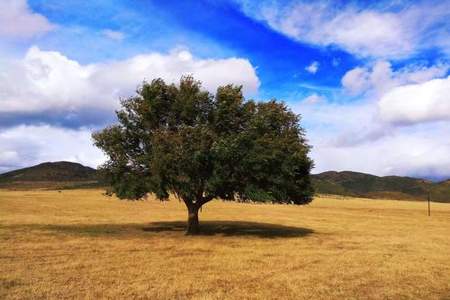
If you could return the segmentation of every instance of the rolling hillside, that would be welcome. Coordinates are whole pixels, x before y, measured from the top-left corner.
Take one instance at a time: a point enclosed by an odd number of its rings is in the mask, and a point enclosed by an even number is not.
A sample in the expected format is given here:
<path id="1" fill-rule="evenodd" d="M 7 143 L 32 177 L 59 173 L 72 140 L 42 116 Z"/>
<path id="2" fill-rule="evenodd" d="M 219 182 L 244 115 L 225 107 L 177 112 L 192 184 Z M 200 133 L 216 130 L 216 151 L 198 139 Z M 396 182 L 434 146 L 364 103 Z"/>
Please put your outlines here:
<path id="1" fill-rule="evenodd" d="M 77 163 L 61 161 L 62 162 L 47 162 L 34 166 L 8 172 L 0 175 L 0 187 L 16 188 L 27 187 L 53 187 L 57 188 L 72 187 L 77 187 L 93 185 L 98 185 L 99 182 L 96 170 Z"/>
<path id="2" fill-rule="evenodd" d="M 317 193 L 374 198 L 383 198 L 413 200 L 423 200 L 427 199 L 429 191 L 432 200 L 442 202 L 450 202 L 450 180 L 437 183 L 422 179 L 408 177 L 394 176 L 387 176 L 383 177 L 362 173 L 347 171 L 340 172 L 332 171 L 322 173 L 313 175 L 312 176 L 315 188 Z"/>
<path id="3" fill-rule="evenodd" d="M 383 177 L 362 173 L 347 171 L 340 172 L 332 171 L 328 171 L 323 173 L 312 175 L 313 183 L 316 189 L 316 193 L 373 198 L 383 198 L 405 200 L 426 200 L 428 195 L 429 190 L 432 201 L 445 202 L 450 203 L 450 180 L 437 183 L 427 180 L 408 177 L 394 176 L 387 176 Z M 97 187 L 102 185 L 96 170 L 92 168 L 76 163 L 63 161 L 61 162 L 47 162 L 34 166 L 0 174 L 0 187 L 17 189 L 24 188 L 56 188 L 60 189 L 67 188 L 90 187 Z"/>

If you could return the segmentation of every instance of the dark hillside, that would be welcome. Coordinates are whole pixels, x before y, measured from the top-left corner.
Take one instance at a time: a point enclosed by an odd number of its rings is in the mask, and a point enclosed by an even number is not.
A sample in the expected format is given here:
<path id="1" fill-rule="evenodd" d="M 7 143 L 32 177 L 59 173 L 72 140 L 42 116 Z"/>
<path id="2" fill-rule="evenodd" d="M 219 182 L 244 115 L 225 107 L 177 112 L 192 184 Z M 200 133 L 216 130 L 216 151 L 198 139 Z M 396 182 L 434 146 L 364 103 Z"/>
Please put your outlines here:
<path id="1" fill-rule="evenodd" d="M 69 186 L 95 185 L 99 183 L 97 172 L 95 169 L 77 163 L 61 161 L 62 162 L 47 162 L 34 166 L 8 172 L 0 175 L 0 187 L 10 187 L 14 188 L 27 187 L 55 187 L 59 188 Z"/>
<path id="2" fill-rule="evenodd" d="M 423 200 L 427 199 L 429 191 L 433 201 L 450 202 L 450 181 L 448 180 L 440 183 L 436 183 L 426 180 L 408 177 L 394 176 L 387 176 L 383 177 L 362 173 L 347 171 L 339 172 L 333 171 L 329 171 L 318 174 L 312 175 L 314 185 L 317 193 L 342 195 L 347 196 L 356 196 L 372 198 L 383 198 L 417 200 Z"/>
<path id="3" fill-rule="evenodd" d="M 434 183 L 430 181 L 416 178 L 396 176 L 389 176 L 381 177 L 369 174 L 347 171 L 339 172 L 333 171 L 329 171 L 318 174 L 312 175 L 313 184 L 317 193 L 372 198 L 384 198 L 404 200 L 427 200 L 429 190 L 432 201 L 445 202 L 450 203 L 450 180 Z M 48 162 L 30 167 L 8 172 L 0 175 L 0 188 L 28 189 L 37 188 L 50 188 L 54 189 L 75 188 L 98 187 L 103 186 L 95 169 L 77 163 L 61 161 L 63 162 Z"/>
<path id="4" fill-rule="evenodd" d="M 84 166 L 78 163 L 68 162 L 63 161 L 61 162 L 46 162 L 38 165 L 9 172 L 0 175 L 0 182 L 25 181 L 83 181 L 96 179 L 96 170 L 92 168 Z"/>

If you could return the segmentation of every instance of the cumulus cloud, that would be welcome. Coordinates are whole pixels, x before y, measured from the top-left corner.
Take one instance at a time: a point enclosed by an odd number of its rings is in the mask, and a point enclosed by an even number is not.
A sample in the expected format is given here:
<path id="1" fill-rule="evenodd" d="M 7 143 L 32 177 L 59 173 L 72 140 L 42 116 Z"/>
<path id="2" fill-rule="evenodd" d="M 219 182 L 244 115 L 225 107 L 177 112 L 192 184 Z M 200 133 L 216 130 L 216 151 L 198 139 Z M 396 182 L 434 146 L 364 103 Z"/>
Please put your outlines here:
<path id="1" fill-rule="evenodd" d="M 448 179 L 450 175 L 450 140 L 446 137 L 450 137 L 450 76 L 439 78 L 447 73 L 449 65 L 439 65 L 428 67 L 417 65 L 409 65 L 395 71 L 388 61 L 376 61 L 372 65 L 353 69 L 346 73 L 342 80 L 342 84 L 347 92 L 361 96 L 357 101 L 343 103 L 324 101 L 311 105 L 304 100 L 294 107 L 295 111 L 302 114 L 304 124 L 308 130 L 308 138 L 313 146 L 312 156 L 316 163 L 315 172 L 330 170 L 355 170 L 380 175 L 402 175 Z"/>
<path id="2" fill-rule="evenodd" d="M 417 65 L 408 65 L 400 69 L 394 71 L 390 63 L 386 61 L 377 61 L 370 67 L 358 67 L 348 71 L 343 77 L 341 81 L 344 88 L 347 92 L 353 95 L 358 95 L 363 94 L 368 98 L 370 98 L 377 102 L 381 122 L 400 125 L 405 125 L 415 123 L 450 119 L 450 102 L 448 96 L 450 93 L 450 78 L 438 78 L 447 74 L 449 68 L 449 64 L 439 64 L 434 66 L 428 67 Z"/>
<path id="3" fill-rule="evenodd" d="M 96 166 L 104 160 L 101 152 L 92 146 L 90 128 L 80 127 L 84 124 L 103 124 L 93 119 L 103 118 L 108 121 L 110 116 L 104 112 L 112 112 L 119 104 L 119 97 L 126 97 L 132 95 L 139 84 L 145 79 L 149 80 L 160 77 L 170 82 L 178 82 L 183 74 L 192 74 L 197 79 L 202 81 L 205 88 L 212 92 L 220 85 L 231 83 L 242 84 L 246 94 L 257 92 L 259 81 L 254 69 L 248 60 L 240 58 L 212 59 L 198 59 L 187 50 L 175 50 L 167 54 L 151 53 L 135 56 L 125 60 L 83 65 L 55 51 L 44 51 L 36 47 L 31 47 L 23 58 L 15 61 L 6 61 L 0 71 L 0 126 L 10 126 L 0 128 L 0 172 L 12 169 L 31 165 L 45 161 L 68 160 L 92 166 Z M 59 126 L 42 125 L 41 121 L 70 126 L 76 123 L 78 129 L 70 129 Z M 14 124 L 27 123 L 10 127 L 11 120 L 17 120 Z"/>
<path id="4" fill-rule="evenodd" d="M 391 64 L 387 61 L 380 60 L 375 62 L 372 66 L 357 67 L 346 72 L 341 81 L 342 85 L 347 92 L 353 95 L 357 95 L 369 92 L 379 96 L 395 87 L 408 84 L 422 83 L 435 78 L 444 76 L 447 72 L 449 68 L 449 64 L 439 64 L 429 67 L 421 65 L 408 65 L 395 71 L 392 68 Z"/>
<path id="5" fill-rule="evenodd" d="M 312 74 L 314 74 L 318 71 L 319 67 L 319 63 L 317 61 L 313 61 L 311 64 L 306 67 L 305 68 L 306 71 Z"/>
<path id="6" fill-rule="evenodd" d="M 262 1 L 255 4 L 249 1 L 240 0 L 241 6 L 245 13 L 252 17 L 267 23 L 272 28 L 296 40 L 322 46 L 334 45 L 359 56 L 368 57 L 384 57 L 395 58 L 407 56 L 416 52 L 420 47 L 437 47 L 446 51 L 444 40 L 448 39 L 448 33 L 445 29 L 436 30 L 435 25 L 446 21 L 450 16 L 450 3 L 445 1 L 432 6 L 420 5 L 411 5 L 395 11 L 370 9 L 363 9 L 353 4 L 349 4 L 344 7 L 323 1 L 305 2 L 293 1 L 281 4 L 273 1 Z M 433 34 L 428 34 L 431 30 Z"/>
<path id="7" fill-rule="evenodd" d="M 415 84 L 400 86 L 393 89 L 383 95 L 378 104 L 382 119 L 388 122 L 392 123 L 409 124 L 429 121 L 446 120 L 450 120 L 450 76 L 444 79 L 433 79 L 420 84 Z"/>
<path id="8" fill-rule="evenodd" d="M 346 147 L 339 146 L 331 143 L 319 145 L 313 149 L 312 155 L 316 163 L 316 167 L 315 172 L 320 172 L 332 169 L 335 170 L 355 170 L 363 172 L 381 175 L 401 175 L 418 176 L 440 178 L 447 178 L 450 174 L 450 142 L 442 140 L 441 136 L 450 136 L 450 131 L 449 127 L 441 126 L 436 126 L 433 128 L 399 128 L 394 132 L 379 139 L 372 140 Z"/>
<path id="9" fill-rule="evenodd" d="M 202 81 L 205 88 L 213 92 L 220 85 L 231 83 L 243 85 L 245 93 L 250 94 L 257 92 L 259 81 L 254 68 L 248 60 L 240 58 L 212 59 L 200 59 L 193 57 L 191 53 L 185 50 L 175 50 L 167 54 L 151 53 L 139 55 L 120 61 L 83 65 L 55 51 L 44 51 L 36 47 L 31 47 L 23 59 L 6 63 L 4 68 L 0 71 L 0 113 L 14 113 L 56 111 L 74 112 L 84 109 L 93 109 L 112 110 L 118 106 L 119 98 L 132 95 L 137 86 L 144 79 L 149 80 L 160 77 L 170 82 L 177 82 L 183 74 L 192 74 L 197 79 Z"/>
<path id="10" fill-rule="evenodd" d="M 293 107 L 295 112 L 302 114 L 302 122 L 307 129 L 307 137 L 313 146 L 311 155 L 315 162 L 314 174 L 329 170 L 350 170 L 364 172 L 379 175 L 402 175 L 439 178 L 448 178 L 450 174 L 450 140 L 445 138 L 450 136 L 450 127 L 448 122 L 437 122 L 410 124 L 410 126 L 396 126 L 382 121 L 378 113 L 376 101 L 363 101 L 358 103 L 348 104 L 343 104 L 324 102 L 314 105 L 302 103 Z"/>
<path id="11" fill-rule="evenodd" d="M 100 150 L 92 146 L 91 132 L 88 128 L 83 128 L 76 130 L 46 125 L 31 126 L 21 125 L 20 126 L 12 127 L 5 129 L 0 129 L 0 172 L 5 172 L 9 170 L 28 166 L 40 163 L 46 161 L 58 161 L 62 160 L 76 162 L 93 167 L 96 167 L 104 161 L 104 156 Z"/>
<path id="12" fill-rule="evenodd" d="M 26 0 L 2 0 L 0 3 L 0 37 L 15 38 L 30 38 L 47 32 L 57 27 L 53 24 L 42 15 L 32 12 L 29 7 Z"/>

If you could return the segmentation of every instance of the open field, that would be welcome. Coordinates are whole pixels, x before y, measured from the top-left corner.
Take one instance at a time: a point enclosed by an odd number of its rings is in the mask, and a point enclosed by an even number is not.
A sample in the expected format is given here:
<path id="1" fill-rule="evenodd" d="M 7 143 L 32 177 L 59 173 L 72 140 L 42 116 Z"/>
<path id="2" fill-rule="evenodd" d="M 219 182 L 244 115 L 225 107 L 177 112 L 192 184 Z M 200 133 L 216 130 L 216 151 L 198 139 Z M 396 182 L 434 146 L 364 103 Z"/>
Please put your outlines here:
<path id="1" fill-rule="evenodd" d="M 350 199 L 316 198 L 311 205 L 303 206 L 239 204 L 214 201 L 206 205 L 200 215 L 200 222 L 205 231 L 204 236 L 184 237 L 185 207 L 176 200 L 163 203 L 152 200 L 141 202 L 126 202 L 103 196 L 101 190 L 28 191 L 0 191 L 0 299 L 48 298 L 100 298 L 201 299 L 303 299 L 450 299 L 450 204 L 432 203 L 432 217 L 426 217 L 426 202 Z"/>

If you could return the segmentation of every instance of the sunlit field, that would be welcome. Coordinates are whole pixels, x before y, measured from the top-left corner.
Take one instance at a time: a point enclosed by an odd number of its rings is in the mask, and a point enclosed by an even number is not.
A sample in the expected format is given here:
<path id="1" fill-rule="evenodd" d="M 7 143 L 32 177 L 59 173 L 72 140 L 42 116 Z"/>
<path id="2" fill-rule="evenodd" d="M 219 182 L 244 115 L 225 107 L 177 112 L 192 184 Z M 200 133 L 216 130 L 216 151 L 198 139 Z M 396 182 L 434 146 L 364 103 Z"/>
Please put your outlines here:
<path id="1" fill-rule="evenodd" d="M 127 202 L 104 196 L 100 190 L 28 191 L 4 191 L 0 192 L 0 299 L 64 298 L 236 299 L 450 299 L 450 204 L 431 203 L 431 217 L 427 217 L 427 204 L 422 202 L 331 198 L 317 197 L 312 204 L 305 206 L 230 203 L 216 200 L 206 205 L 199 216 L 203 232 L 200 236 L 184 236 L 184 227 L 187 214 L 184 205 L 176 200 L 162 203 L 151 199 L 140 202 Z"/>

